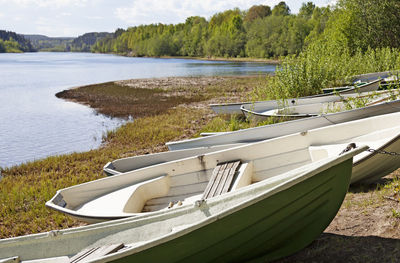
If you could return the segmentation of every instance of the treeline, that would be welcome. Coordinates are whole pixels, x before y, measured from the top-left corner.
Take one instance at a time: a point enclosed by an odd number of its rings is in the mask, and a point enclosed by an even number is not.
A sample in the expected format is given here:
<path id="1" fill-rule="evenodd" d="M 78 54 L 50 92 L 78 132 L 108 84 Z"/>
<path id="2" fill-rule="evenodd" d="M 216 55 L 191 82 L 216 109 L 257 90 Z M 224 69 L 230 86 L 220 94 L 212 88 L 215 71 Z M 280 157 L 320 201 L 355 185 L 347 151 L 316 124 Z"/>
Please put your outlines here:
<path id="1" fill-rule="evenodd" d="M 98 41 L 104 38 L 112 38 L 114 34 L 113 33 L 101 32 L 93 32 L 89 33 L 86 33 L 83 35 L 76 38 L 70 43 L 69 47 L 70 51 L 86 52 L 90 52 L 93 45 Z"/>
<path id="2" fill-rule="evenodd" d="M 111 37 L 115 34 L 112 33 L 98 32 L 93 32 L 89 33 L 86 33 L 76 38 L 70 37 L 49 37 L 42 35 L 25 35 L 25 37 L 31 41 L 35 49 L 39 51 L 62 52 L 91 52 L 91 47 L 98 41 L 106 37 Z"/>
<path id="3" fill-rule="evenodd" d="M 23 36 L 11 31 L 0 30 L 0 53 L 6 53 L 11 52 L 15 53 L 26 52 L 30 52 L 35 51 L 35 50 L 29 40 L 25 39 Z"/>
<path id="4" fill-rule="evenodd" d="M 322 88 L 344 85 L 351 82 L 351 76 L 370 72 L 389 71 L 399 74 L 400 66 L 400 1 L 394 0 L 377 1 L 373 0 L 338 0 L 336 8 L 332 10 L 326 23 L 325 28 L 318 36 L 308 37 L 310 41 L 299 55 L 286 57 L 276 72 L 276 76 L 271 84 L 262 91 L 256 91 L 270 98 L 294 97 L 320 93 Z"/>
<path id="5" fill-rule="evenodd" d="M 173 56 L 214 57 L 243 57 L 274 58 L 291 54 L 299 54 L 308 43 L 323 32 L 327 21 L 332 13 L 330 7 L 316 7 L 312 2 L 304 3 L 298 14 L 291 14 L 289 6 L 283 1 L 272 8 L 266 5 L 256 5 L 245 11 L 234 9 L 215 14 L 210 20 L 198 16 L 186 18 L 186 22 L 174 25 L 157 24 L 144 25 L 128 28 L 127 30 L 119 29 L 115 32 L 114 36 L 105 38 L 99 41 L 92 47 L 92 51 L 104 53 L 118 53 L 129 54 L 133 56 Z"/>
<path id="6" fill-rule="evenodd" d="M 70 51 L 69 50 L 69 46 L 72 42 L 74 38 L 70 37 L 50 37 L 43 35 L 24 35 L 25 38 L 30 40 L 34 48 L 39 51 L 58 52 Z"/>

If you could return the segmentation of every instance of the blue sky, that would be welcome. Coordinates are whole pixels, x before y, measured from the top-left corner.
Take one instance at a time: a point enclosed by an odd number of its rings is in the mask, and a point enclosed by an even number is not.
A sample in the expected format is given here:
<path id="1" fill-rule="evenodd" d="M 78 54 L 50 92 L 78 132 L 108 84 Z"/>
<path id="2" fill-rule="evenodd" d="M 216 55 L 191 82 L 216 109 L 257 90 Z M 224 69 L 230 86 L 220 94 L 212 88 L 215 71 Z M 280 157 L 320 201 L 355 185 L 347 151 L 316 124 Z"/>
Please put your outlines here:
<path id="1" fill-rule="evenodd" d="M 282 0 L 232 0 L 228 1 L 212 0 L 0 0 L 0 29 L 12 31 L 24 34 L 42 34 L 53 37 L 68 36 L 77 36 L 87 32 L 113 32 L 118 28 L 125 28 L 141 24 L 160 23 L 183 23 L 188 16 L 202 16 L 208 19 L 215 13 L 238 7 L 244 11 L 254 5 L 264 4 L 272 7 Z M 303 1 L 287 0 L 286 2 L 293 13 L 297 13 Z M 313 0 L 317 6 L 325 6 L 335 2 L 332 0 Z"/>

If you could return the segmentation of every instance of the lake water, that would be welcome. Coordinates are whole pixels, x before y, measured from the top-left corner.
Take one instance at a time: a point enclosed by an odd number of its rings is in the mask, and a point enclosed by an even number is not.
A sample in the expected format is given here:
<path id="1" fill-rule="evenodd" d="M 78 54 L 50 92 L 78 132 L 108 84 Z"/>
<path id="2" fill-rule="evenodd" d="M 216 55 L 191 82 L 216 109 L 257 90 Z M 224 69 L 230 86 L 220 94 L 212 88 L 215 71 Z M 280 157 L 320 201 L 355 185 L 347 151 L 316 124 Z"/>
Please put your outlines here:
<path id="1" fill-rule="evenodd" d="M 86 106 L 56 98 L 54 93 L 76 86 L 124 79 L 181 76 L 245 75 L 262 74 L 275 71 L 275 66 L 262 63 L 246 63 L 220 62 L 180 59 L 132 58 L 101 54 L 79 53 L 46 53 L 0 54 L 0 167 L 7 167 L 52 155 L 74 152 L 86 151 L 100 146 L 102 136 L 107 130 L 114 129 L 123 123 L 122 119 L 111 118 L 98 114 L 93 110 Z"/>

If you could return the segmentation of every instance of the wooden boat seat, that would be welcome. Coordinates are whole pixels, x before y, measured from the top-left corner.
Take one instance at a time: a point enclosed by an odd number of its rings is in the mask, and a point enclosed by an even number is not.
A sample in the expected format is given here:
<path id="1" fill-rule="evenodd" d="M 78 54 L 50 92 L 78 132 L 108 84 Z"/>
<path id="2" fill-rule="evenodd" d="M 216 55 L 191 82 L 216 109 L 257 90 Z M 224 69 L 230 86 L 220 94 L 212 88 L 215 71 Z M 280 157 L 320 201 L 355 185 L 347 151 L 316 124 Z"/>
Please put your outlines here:
<path id="1" fill-rule="evenodd" d="M 71 258 L 70 257 L 70 262 L 73 263 L 81 263 L 89 261 L 109 254 L 116 252 L 124 247 L 124 243 L 119 243 L 117 244 L 105 245 L 103 246 L 85 249 L 77 254 Z"/>
<path id="2" fill-rule="evenodd" d="M 210 198 L 226 193 L 230 191 L 251 184 L 251 163 L 244 163 L 242 164 L 240 160 L 235 160 L 237 161 L 232 161 L 223 163 L 219 163 L 214 169 L 202 197 L 203 200 Z"/>

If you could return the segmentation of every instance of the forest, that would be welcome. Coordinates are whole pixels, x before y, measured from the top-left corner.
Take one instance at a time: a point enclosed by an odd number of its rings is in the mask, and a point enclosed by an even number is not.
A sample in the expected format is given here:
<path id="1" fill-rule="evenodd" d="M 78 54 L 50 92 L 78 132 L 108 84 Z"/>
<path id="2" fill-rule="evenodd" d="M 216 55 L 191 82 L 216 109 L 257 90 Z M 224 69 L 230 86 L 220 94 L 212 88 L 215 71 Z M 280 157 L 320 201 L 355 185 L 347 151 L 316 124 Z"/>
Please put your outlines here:
<path id="1" fill-rule="evenodd" d="M 91 47 L 99 40 L 106 37 L 112 37 L 114 33 L 98 32 L 89 32 L 75 38 L 71 37 L 50 37 L 42 35 L 24 35 L 25 38 L 31 41 L 32 45 L 37 51 L 58 52 L 91 52 Z"/>
<path id="2" fill-rule="evenodd" d="M 127 54 L 134 56 L 180 56 L 203 57 L 236 57 L 275 58 L 292 54 L 298 54 L 308 42 L 322 33 L 332 13 L 331 7 L 317 7 L 311 2 L 303 3 L 298 14 L 292 14 L 288 5 L 283 1 L 272 8 L 266 5 L 256 5 L 245 11 L 237 9 L 229 10 L 213 15 L 209 20 L 198 16 L 188 17 L 184 23 L 174 25 L 154 24 L 131 27 L 126 30 L 118 29 L 115 33 L 113 38 L 109 37 L 97 42 L 91 49 L 96 52 L 109 53 L 109 52 Z"/>
<path id="3" fill-rule="evenodd" d="M 15 53 L 26 52 L 30 52 L 35 51 L 30 41 L 24 38 L 23 36 L 10 31 L 0 30 L 0 53 L 6 53 L 11 52 Z"/>
<path id="4" fill-rule="evenodd" d="M 89 33 L 86 33 L 72 40 L 72 41 L 68 46 L 68 51 L 87 52 L 91 52 L 91 49 L 94 44 L 98 41 L 104 38 L 109 37 L 113 37 L 114 33 L 100 32 L 93 32 Z"/>
<path id="5" fill-rule="evenodd" d="M 86 33 L 75 38 L 73 37 L 50 37 L 43 35 L 23 35 L 15 33 L 15 32 L 0 30 L 0 53 L 9 53 L 32 52 L 38 51 L 57 52 L 91 52 L 91 47 L 98 41 L 106 37 L 112 37 L 114 33 L 96 32 Z"/>
<path id="6" fill-rule="evenodd" d="M 400 1 L 396 0 L 377 1 L 373 0 L 338 0 L 334 6 L 318 7 L 311 2 L 303 3 L 297 14 L 292 14 L 289 6 L 283 1 L 273 7 L 265 5 L 256 5 L 246 10 L 233 9 L 215 14 L 209 19 L 197 16 L 187 18 L 185 22 L 173 25 L 160 24 L 142 25 L 116 30 L 113 37 L 107 37 L 95 43 L 92 48 L 93 52 L 123 54 L 133 56 L 172 56 L 240 58 L 266 58 L 279 59 L 282 63 L 272 86 L 275 87 L 275 97 L 296 96 L 313 94 L 319 92 L 321 88 L 343 84 L 348 76 L 367 72 L 400 68 Z"/>

